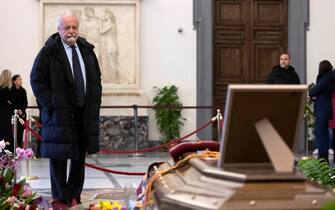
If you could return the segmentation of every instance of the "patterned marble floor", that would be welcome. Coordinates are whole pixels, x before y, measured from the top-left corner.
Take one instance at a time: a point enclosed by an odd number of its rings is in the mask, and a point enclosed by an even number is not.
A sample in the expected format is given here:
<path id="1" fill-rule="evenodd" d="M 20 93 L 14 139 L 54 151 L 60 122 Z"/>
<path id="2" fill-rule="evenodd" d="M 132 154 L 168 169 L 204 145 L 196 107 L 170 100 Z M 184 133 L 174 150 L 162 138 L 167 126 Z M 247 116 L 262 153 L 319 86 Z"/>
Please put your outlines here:
<path id="1" fill-rule="evenodd" d="M 94 169 L 86 167 L 84 188 L 82 196 L 82 200 L 85 201 L 90 199 L 100 193 L 116 192 L 116 194 L 125 189 L 133 188 L 134 190 L 138 186 L 143 176 L 130 176 L 107 173 Z M 102 155 L 90 156 L 86 159 L 86 163 L 93 164 L 105 168 L 115 170 L 131 172 L 146 172 L 149 165 L 153 162 L 167 161 L 169 158 L 167 153 L 151 153 L 146 155 L 143 157 L 130 157 L 126 155 Z M 50 187 L 49 166 L 49 160 L 41 158 L 42 159 L 30 160 L 29 163 L 23 162 L 20 165 L 18 171 L 18 178 L 28 175 L 32 177 L 37 175 L 38 179 L 28 181 L 35 192 L 36 190 L 39 195 L 46 197 L 51 197 Z"/>

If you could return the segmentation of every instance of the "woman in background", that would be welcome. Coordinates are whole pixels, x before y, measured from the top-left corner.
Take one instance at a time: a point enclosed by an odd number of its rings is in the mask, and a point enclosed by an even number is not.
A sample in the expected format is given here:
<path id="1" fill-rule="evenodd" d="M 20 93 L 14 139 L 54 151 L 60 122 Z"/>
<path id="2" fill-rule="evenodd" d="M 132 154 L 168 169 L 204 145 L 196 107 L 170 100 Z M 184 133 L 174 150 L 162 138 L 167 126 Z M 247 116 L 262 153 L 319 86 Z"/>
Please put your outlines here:
<path id="1" fill-rule="evenodd" d="M 11 93 L 10 95 L 10 90 L 12 83 L 11 76 L 12 76 L 11 72 L 7 69 L 6 69 L 1 72 L 0 77 L 0 140 L 5 140 L 5 142 L 9 142 L 11 144 L 5 148 L 9 150 L 12 152 L 14 151 L 11 122 L 11 117 L 13 113 L 12 102 Z"/>
<path id="2" fill-rule="evenodd" d="M 12 77 L 12 86 L 10 91 L 11 93 L 12 101 L 12 105 L 14 109 L 18 110 L 19 117 L 23 119 L 24 120 L 26 120 L 26 115 L 25 111 L 27 107 L 28 104 L 26 91 L 22 86 L 22 77 L 17 74 Z M 18 123 L 17 132 L 17 146 L 22 148 L 22 143 L 24 126 L 20 123 Z"/>
<path id="3" fill-rule="evenodd" d="M 320 62 L 318 74 L 316 82 L 316 86 L 310 90 L 309 95 L 314 101 L 315 99 L 314 106 L 314 113 L 316 118 L 315 125 L 315 129 L 314 131 L 316 139 L 316 144 L 318 151 L 318 159 L 324 159 L 328 162 L 329 135 L 328 132 L 328 122 L 332 115 L 332 106 L 331 101 L 332 97 L 333 87 L 332 79 L 330 75 L 333 69 L 333 68 L 330 62 L 326 60 Z"/>
<path id="4" fill-rule="evenodd" d="M 335 84 L 333 84 L 332 101 L 331 100 L 332 104 L 332 116 L 330 120 L 329 121 L 328 126 L 331 130 L 332 128 L 332 134 L 330 140 L 330 148 L 334 149 L 333 150 L 333 163 L 335 163 Z"/>

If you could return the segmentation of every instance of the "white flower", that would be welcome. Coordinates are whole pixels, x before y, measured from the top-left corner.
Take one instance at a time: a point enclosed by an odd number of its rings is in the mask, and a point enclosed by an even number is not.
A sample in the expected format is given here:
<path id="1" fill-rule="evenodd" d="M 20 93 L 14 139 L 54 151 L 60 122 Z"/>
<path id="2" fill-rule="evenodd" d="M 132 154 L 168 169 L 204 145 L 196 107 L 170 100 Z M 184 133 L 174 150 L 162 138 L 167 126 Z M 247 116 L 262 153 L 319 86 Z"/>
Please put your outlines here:
<path id="1" fill-rule="evenodd" d="M 1 140 L 0 143 L 0 152 L 4 151 L 3 150 L 6 146 L 6 144 L 4 140 Z"/>
<path id="2" fill-rule="evenodd" d="M 4 150 L 5 153 L 9 155 L 12 155 L 12 152 L 8 150 Z"/>

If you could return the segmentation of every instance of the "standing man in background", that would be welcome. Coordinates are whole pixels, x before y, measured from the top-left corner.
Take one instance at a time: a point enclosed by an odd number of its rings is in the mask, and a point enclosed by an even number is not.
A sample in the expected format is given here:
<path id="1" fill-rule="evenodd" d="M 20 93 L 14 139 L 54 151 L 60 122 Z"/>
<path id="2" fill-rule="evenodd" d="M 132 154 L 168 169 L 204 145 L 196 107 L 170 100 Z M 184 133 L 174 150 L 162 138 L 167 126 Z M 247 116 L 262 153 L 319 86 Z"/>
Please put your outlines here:
<path id="1" fill-rule="evenodd" d="M 280 57 L 280 64 L 276 66 L 274 66 L 272 70 L 268 76 L 266 82 L 268 84 L 300 84 L 300 80 L 298 75 L 295 70 L 290 64 L 290 55 L 287 53 L 282 53 Z"/>
<path id="2" fill-rule="evenodd" d="M 54 209 L 65 209 L 76 204 L 80 203 L 80 196 L 83 188 L 85 173 L 85 155 L 99 151 L 99 118 L 102 88 L 101 85 L 101 74 L 97 58 L 93 50 L 94 46 L 85 39 L 78 36 L 79 24 L 78 18 L 73 14 L 69 12 L 64 14 L 57 19 L 57 28 L 58 32 L 50 36 L 36 58 L 33 65 L 30 77 L 31 84 L 34 94 L 41 106 L 43 127 L 42 134 L 43 139 L 41 147 L 41 157 L 50 158 L 50 173 L 52 196 L 53 198 L 52 205 Z M 67 179 L 67 159 L 71 159 L 70 171 Z"/>

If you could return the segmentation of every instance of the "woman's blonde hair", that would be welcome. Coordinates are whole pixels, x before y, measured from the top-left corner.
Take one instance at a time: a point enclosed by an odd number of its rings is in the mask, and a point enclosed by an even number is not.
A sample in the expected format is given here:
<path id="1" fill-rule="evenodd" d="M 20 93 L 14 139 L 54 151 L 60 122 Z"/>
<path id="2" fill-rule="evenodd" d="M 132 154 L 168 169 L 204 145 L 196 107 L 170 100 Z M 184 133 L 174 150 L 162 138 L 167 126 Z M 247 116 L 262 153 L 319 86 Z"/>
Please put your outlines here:
<path id="1" fill-rule="evenodd" d="M 2 71 L 0 75 L 0 88 L 4 88 L 6 87 L 10 88 L 12 84 L 11 78 L 12 76 L 11 70 L 10 72 L 8 69 L 6 69 Z"/>

